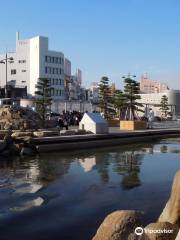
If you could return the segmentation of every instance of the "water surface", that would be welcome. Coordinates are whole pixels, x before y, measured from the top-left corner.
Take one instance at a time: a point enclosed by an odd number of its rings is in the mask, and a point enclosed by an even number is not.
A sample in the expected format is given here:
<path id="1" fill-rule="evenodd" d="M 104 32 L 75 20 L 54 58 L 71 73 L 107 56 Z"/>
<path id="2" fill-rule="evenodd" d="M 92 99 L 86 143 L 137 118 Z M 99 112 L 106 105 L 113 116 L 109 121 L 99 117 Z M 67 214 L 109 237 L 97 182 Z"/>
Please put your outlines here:
<path id="1" fill-rule="evenodd" d="M 144 211 L 144 225 L 157 219 L 169 197 L 172 180 L 175 173 L 180 167 L 180 139 L 170 139 L 155 143 L 150 143 L 109 148 L 84 150 L 76 152 L 62 153 L 46 154 L 32 158 L 17 158 L 9 161 L 5 160 L 0 160 L 0 240 L 16 239 L 51 240 L 69 240 L 73 239 L 84 240 L 90 240 L 95 233 L 99 225 L 103 220 L 105 216 L 113 211 L 121 209 L 132 209 Z"/>

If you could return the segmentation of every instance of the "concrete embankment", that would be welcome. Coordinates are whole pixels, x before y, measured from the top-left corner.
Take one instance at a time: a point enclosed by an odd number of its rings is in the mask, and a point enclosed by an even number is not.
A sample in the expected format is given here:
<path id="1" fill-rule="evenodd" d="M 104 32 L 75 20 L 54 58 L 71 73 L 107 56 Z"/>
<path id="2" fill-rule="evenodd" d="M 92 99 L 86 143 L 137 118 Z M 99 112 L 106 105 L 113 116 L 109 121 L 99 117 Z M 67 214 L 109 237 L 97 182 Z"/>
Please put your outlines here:
<path id="1" fill-rule="evenodd" d="M 66 151 L 85 149 L 91 148 L 113 146 L 131 144 L 139 142 L 152 141 L 153 141 L 164 138 L 173 137 L 179 137 L 180 135 L 180 129 L 166 129 L 156 130 L 151 130 L 138 131 L 128 132 L 113 133 L 105 134 L 100 134 L 94 135 L 90 134 L 88 135 L 62 136 L 44 137 L 38 138 L 34 138 L 33 141 L 34 143 L 37 147 L 39 153 L 43 152 Z"/>

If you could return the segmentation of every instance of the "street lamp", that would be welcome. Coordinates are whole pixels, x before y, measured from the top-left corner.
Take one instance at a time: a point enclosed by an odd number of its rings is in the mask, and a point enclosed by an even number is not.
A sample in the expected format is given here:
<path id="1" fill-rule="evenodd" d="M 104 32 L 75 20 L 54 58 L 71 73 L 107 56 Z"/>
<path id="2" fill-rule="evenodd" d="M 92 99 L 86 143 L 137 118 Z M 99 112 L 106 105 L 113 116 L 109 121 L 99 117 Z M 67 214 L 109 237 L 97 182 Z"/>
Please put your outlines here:
<path id="1" fill-rule="evenodd" d="M 9 63 L 12 63 L 14 59 L 12 58 L 14 57 L 8 57 L 6 52 L 6 56 L 5 59 L 1 60 L 0 62 L 1 64 L 5 64 L 6 66 L 6 73 L 5 77 L 6 75 L 5 89 L 5 98 L 9 97 L 8 96 L 7 89 L 7 63 L 9 59 Z"/>

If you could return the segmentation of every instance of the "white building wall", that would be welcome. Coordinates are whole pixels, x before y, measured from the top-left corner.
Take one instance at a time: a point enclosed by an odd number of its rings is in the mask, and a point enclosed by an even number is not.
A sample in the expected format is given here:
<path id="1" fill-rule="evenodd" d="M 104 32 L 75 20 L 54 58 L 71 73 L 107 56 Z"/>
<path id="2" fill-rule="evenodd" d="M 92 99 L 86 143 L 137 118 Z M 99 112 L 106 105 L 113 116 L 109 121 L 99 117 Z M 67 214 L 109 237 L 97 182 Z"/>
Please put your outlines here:
<path id="1" fill-rule="evenodd" d="M 65 58 L 64 61 L 64 71 L 65 75 L 66 75 L 70 77 L 71 75 L 71 61 L 69 59 Z"/>
<path id="2" fill-rule="evenodd" d="M 37 37 L 30 39 L 30 72 L 29 86 L 30 85 L 28 93 L 34 96 L 36 88 L 35 90 L 35 88 L 37 81 L 37 80 L 40 76 L 40 43 L 40 38 L 38 37 Z"/>
<path id="3" fill-rule="evenodd" d="M 30 63 L 29 59 L 30 41 L 28 40 L 19 40 L 19 35 L 17 35 L 16 40 L 16 51 L 14 54 L 14 62 L 13 64 L 9 64 L 11 65 L 11 69 L 16 69 L 16 73 L 14 76 L 15 79 L 16 77 L 16 85 L 19 86 L 27 86 L 27 91 L 29 91 L 30 87 Z M 13 75 L 10 76 L 13 77 Z M 10 71 L 9 72 L 10 74 Z"/>
<path id="4" fill-rule="evenodd" d="M 136 101 L 143 104 L 144 105 L 143 109 L 144 111 L 146 107 L 151 108 L 154 110 L 156 116 L 161 116 L 160 106 L 159 106 L 163 95 L 166 95 L 168 98 L 168 103 L 171 109 L 172 108 L 174 112 L 174 115 L 178 116 L 179 115 L 180 115 L 180 90 L 167 90 L 167 91 L 160 93 L 138 94 L 141 96 L 141 99 Z M 144 113 L 141 113 L 141 115 L 144 115 Z"/>
<path id="5" fill-rule="evenodd" d="M 16 52 L 12 53 L 8 53 L 8 57 L 13 57 L 14 59 L 13 63 L 8 63 L 8 72 L 7 76 L 8 82 L 15 79 L 15 86 L 27 86 L 28 94 L 33 95 L 35 94 L 35 88 L 38 78 L 43 77 L 50 78 L 51 84 L 54 89 L 52 99 L 64 99 L 64 55 L 62 52 L 58 52 L 49 50 L 48 45 L 48 38 L 39 36 L 30 39 L 24 40 L 19 40 L 19 33 L 16 36 Z M 5 64 L 0 64 L 0 86 L 4 88 L 5 82 Z M 5 53 L 0 56 L 0 61 L 5 58 Z M 16 70 L 16 73 L 14 75 L 12 70 Z M 46 61 L 47 57 L 52 61 Z M 47 68 L 50 70 L 47 72 Z"/>

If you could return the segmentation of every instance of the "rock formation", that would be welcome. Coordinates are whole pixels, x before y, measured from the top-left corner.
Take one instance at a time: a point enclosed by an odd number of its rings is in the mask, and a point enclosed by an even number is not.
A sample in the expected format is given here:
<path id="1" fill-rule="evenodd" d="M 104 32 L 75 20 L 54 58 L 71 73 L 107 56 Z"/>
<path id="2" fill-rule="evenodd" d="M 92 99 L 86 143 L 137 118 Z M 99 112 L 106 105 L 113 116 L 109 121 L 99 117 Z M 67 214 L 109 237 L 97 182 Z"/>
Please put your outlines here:
<path id="1" fill-rule="evenodd" d="M 141 226 L 142 222 L 141 224 L 142 213 L 137 211 L 125 210 L 123 211 L 116 211 L 108 215 L 100 226 L 96 234 L 93 239 L 94 240 L 123 240 L 128 239 L 129 234 L 133 232 L 136 227 Z"/>
<path id="2" fill-rule="evenodd" d="M 178 235 L 177 235 L 175 240 L 180 240 L 180 231 L 179 229 Z"/>
<path id="3" fill-rule="evenodd" d="M 170 222 L 158 222 L 156 223 L 152 223 L 145 227 L 144 232 L 145 232 L 142 237 L 142 239 L 146 240 L 175 240 L 176 237 L 179 230 L 179 227 L 177 225 L 169 223 Z"/>
<path id="4" fill-rule="evenodd" d="M 173 224 L 178 224 L 180 228 L 180 171 L 178 171 L 175 176 L 174 179 L 173 183 L 170 197 L 163 211 L 158 220 L 158 222 L 165 222 L 167 221 Z"/>
<path id="5" fill-rule="evenodd" d="M 0 129 L 3 130 L 12 129 L 17 130 L 21 130 L 30 129 L 39 128 L 41 124 L 41 120 L 39 114 L 35 112 L 29 108 L 25 108 L 17 106 L 3 106 L 5 107 L 0 107 Z"/>
<path id="6" fill-rule="evenodd" d="M 158 222 L 149 224 L 144 228 L 141 227 L 141 216 L 140 212 L 127 210 L 125 211 L 116 211 L 108 215 L 100 226 L 92 240 L 180 240 L 180 171 L 177 171 L 173 182 L 171 194 L 169 199 L 163 211 L 158 220 Z M 138 227 L 138 232 L 136 228 L 136 227 Z"/>

